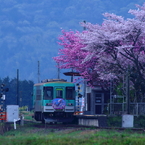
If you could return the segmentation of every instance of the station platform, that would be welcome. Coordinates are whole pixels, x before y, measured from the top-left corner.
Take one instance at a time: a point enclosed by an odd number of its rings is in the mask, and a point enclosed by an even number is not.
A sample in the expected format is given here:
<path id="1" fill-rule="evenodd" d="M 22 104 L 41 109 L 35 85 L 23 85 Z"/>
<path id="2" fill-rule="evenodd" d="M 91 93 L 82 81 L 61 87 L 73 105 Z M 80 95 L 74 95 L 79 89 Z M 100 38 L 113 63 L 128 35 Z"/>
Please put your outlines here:
<path id="1" fill-rule="evenodd" d="M 105 115 L 75 115 L 75 116 L 78 120 L 78 124 L 81 125 L 91 126 L 100 127 L 107 127 L 108 126 L 107 123 L 107 116 Z"/>

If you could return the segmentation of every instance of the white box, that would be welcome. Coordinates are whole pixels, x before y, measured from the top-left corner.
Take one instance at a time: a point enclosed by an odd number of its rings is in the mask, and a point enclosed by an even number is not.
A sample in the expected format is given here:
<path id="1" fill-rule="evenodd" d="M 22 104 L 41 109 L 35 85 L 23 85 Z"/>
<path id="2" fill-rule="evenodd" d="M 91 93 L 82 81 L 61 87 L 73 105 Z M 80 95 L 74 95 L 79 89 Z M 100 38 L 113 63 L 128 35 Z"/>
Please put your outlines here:
<path id="1" fill-rule="evenodd" d="M 14 122 L 14 119 L 18 120 L 19 118 L 19 106 L 17 105 L 7 105 L 6 110 L 6 115 L 7 113 L 6 118 L 7 116 L 7 122 Z"/>
<path id="2" fill-rule="evenodd" d="M 122 116 L 122 127 L 128 127 L 126 128 L 130 127 L 133 127 L 134 125 L 134 116 L 133 115 L 125 114 L 123 115 Z"/>

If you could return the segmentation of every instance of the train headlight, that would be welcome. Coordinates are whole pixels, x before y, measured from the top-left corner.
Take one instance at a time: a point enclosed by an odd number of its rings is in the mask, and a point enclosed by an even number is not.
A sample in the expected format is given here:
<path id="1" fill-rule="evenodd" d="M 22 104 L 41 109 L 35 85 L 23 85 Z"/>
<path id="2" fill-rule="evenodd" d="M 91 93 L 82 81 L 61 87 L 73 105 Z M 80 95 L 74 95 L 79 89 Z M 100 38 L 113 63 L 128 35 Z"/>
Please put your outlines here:
<path id="1" fill-rule="evenodd" d="M 73 104 L 72 103 L 68 103 L 68 106 L 73 106 Z"/>
<path id="2" fill-rule="evenodd" d="M 52 103 L 46 103 L 46 106 L 52 106 Z"/>

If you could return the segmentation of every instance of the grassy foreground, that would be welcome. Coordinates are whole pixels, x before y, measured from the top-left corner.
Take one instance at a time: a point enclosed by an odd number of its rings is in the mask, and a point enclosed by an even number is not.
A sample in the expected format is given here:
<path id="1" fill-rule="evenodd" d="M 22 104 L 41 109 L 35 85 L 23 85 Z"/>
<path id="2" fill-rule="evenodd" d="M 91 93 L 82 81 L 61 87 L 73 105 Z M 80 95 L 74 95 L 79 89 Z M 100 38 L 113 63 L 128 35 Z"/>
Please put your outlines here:
<path id="1" fill-rule="evenodd" d="M 26 123 L 28 124 L 24 124 L 24 126 L 19 126 L 21 125 L 17 124 L 17 128 L 16 130 L 12 129 L 0 135 L 0 145 L 145 145 L 145 132 L 140 132 L 136 133 L 130 130 L 123 131 L 111 130 L 101 130 L 93 128 L 88 129 L 84 130 L 78 130 L 71 128 L 64 130 L 52 129 L 48 127 L 50 126 L 40 128 L 34 127 L 33 127 L 32 123 Z M 32 113 L 30 112 L 22 112 L 25 117 L 26 120 L 32 120 Z"/>
<path id="2" fill-rule="evenodd" d="M 27 126 L 20 127 L 19 126 L 17 130 L 12 130 L 7 132 L 0 136 L 0 145 L 145 145 L 145 134 L 144 132 L 138 133 L 134 133 L 134 132 L 130 130 L 126 131 L 106 130 L 92 129 L 80 130 L 76 130 L 69 128 L 65 130 L 59 130 L 46 128 L 35 128 L 27 125 Z"/>

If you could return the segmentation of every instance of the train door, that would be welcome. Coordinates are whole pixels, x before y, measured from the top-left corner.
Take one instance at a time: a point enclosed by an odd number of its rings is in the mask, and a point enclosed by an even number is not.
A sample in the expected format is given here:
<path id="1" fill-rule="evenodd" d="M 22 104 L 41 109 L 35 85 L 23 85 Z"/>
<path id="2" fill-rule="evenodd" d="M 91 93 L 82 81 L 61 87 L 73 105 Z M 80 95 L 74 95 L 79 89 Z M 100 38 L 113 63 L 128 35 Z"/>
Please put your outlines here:
<path id="1" fill-rule="evenodd" d="M 65 97 L 64 92 L 65 94 L 64 89 L 64 87 L 54 87 L 54 95 L 55 93 L 54 98 L 52 102 L 52 105 L 55 110 L 56 111 L 60 111 L 58 112 L 63 111 L 64 107 L 65 109 L 66 103 L 64 99 L 65 99 L 64 95 Z"/>

